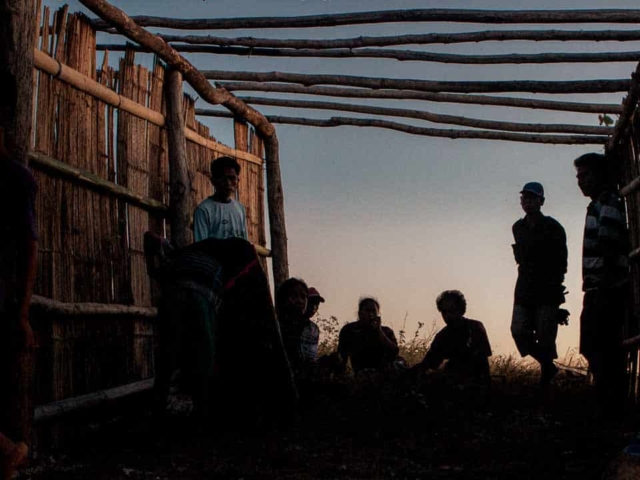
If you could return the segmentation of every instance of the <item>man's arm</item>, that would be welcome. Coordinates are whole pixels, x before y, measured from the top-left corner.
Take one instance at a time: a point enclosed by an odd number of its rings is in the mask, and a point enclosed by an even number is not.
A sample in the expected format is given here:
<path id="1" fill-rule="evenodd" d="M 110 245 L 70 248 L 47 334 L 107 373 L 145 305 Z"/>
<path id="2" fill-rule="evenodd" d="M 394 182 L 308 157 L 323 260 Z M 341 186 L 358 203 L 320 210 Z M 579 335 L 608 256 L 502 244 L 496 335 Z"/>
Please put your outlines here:
<path id="1" fill-rule="evenodd" d="M 198 242 L 208 238 L 209 230 L 209 219 L 207 214 L 205 210 L 199 207 L 195 209 L 194 218 L 194 241 Z"/>
<path id="2" fill-rule="evenodd" d="M 437 369 L 441 365 L 445 358 L 444 358 L 442 345 L 443 341 L 442 331 L 440 331 L 434 338 L 425 356 L 419 365 L 422 367 L 429 369 Z"/>
<path id="3" fill-rule="evenodd" d="M 396 337 L 392 329 L 388 327 L 379 327 L 377 332 L 379 341 L 383 348 L 387 356 L 392 358 L 397 356 L 399 352 L 399 349 Z"/>
<path id="4" fill-rule="evenodd" d="M 604 204 L 600 210 L 599 221 L 598 240 L 601 250 L 603 258 L 603 263 L 602 267 L 603 271 L 604 286 L 610 286 L 614 284 L 617 279 L 617 275 L 619 267 L 619 256 L 629 254 L 621 251 L 621 245 L 624 239 L 622 238 L 625 233 L 625 220 L 620 198 L 617 201 Z"/>

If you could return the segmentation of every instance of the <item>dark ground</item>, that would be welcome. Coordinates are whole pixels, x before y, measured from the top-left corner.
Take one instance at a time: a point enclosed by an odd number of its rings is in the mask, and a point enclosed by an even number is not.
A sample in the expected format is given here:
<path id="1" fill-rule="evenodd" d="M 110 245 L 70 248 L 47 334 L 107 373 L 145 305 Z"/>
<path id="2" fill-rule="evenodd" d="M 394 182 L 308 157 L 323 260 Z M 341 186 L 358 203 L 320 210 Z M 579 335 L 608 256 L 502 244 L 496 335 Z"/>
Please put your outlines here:
<path id="1" fill-rule="evenodd" d="M 19 475 L 20 479 L 125 479 L 268 478 L 291 479 L 323 478 L 450 479 L 597 479 L 640 428 L 640 416 L 632 413 L 613 421 L 600 418 L 594 403 L 592 388 L 580 376 L 559 378 L 549 398 L 543 400 L 532 376 L 524 376 L 514 379 L 494 378 L 491 396 L 485 405 L 476 391 L 444 386 L 433 379 L 417 387 L 415 382 L 392 382 L 381 386 L 371 379 L 332 387 L 330 395 L 322 395 L 302 412 L 298 421 L 287 427 L 257 429 L 253 426 L 240 428 L 194 425 L 180 408 L 175 408 L 162 423 L 145 414 L 120 416 L 68 441 L 65 448 L 43 454 Z M 221 416 L 235 424 L 231 411 Z M 174 399 L 174 405 L 185 405 Z"/>

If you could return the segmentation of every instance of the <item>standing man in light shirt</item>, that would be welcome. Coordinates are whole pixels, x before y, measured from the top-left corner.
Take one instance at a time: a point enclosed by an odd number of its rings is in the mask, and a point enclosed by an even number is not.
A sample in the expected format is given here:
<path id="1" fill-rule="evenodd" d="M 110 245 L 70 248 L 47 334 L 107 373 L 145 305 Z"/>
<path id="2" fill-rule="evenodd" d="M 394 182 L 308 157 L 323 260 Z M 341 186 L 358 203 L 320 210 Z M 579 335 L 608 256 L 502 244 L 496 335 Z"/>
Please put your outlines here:
<path id="1" fill-rule="evenodd" d="M 240 166 L 234 158 L 225 156 L 211 161 L 211 180 L 214 187 L 214 194 L 199 204 L 195 211 L 194 218 L 194 238 L 196 242 L 210 238 L 223 239 L 237 237 L 248 240 L 246 221 L 246 211 L 244 206 L 235 199 L 239 180 Z"/>

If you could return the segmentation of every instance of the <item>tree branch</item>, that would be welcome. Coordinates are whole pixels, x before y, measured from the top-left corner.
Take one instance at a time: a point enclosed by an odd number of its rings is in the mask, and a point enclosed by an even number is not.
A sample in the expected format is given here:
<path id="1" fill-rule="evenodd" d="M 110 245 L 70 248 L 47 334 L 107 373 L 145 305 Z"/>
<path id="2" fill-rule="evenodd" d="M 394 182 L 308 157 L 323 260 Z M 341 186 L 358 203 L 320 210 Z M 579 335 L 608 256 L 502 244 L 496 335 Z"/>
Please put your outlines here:
<path id="1" fill-rule="evenodd" d="M 604 144 L 608 137 L 602 136 L 556 135 L 542 135 L 489 131 L 438 129 L 419 127 L 395 122 L 373 119 L 365 119 L 345 117 L 332 117 L 328 119 L 313 119 L 296 117 L 276 116 L 266 116 L 272 123 L 319 127 L 327 127 L 350 126 L 384 128 L 416 135 L 456 139 L 476 139 L 510 141 L 518 142 L 573 145 L 582 144 Z M 231 118 L 231 113 L 220 111 L 211 111 L 208 116 L 224 118 Z"/>
<path id="2" fill-rule="evenodd" d="M 241 17 L 237 18 L 191 19 L 150 16 L 137 16 L 131 17 L 139 26 L 197 30 L 253 29 L 323 27 L 366 24 L 392 23 L 443 22 L 505 24 L 525 24 L 530 23 L 541 24 L 578 23 L 640 23 L 640 10 L 603 9 L 599 10 L 539 10 L 517 11 L 457 9 L 408 9 L 365 12 L 301 16 L 295 17 Z M 111 26 L 109 22 L 93 21 L 94 29 L 103 30 Z"/>
<path id="3" fill-rule="evenodd" d="M 256 97 L 242 97 L 246 103 L 281 107 L 332 110 L 418 119 L 436 123 L 450 124 L 484 129 L 519 132 L 584 134 L 591 135 L 607 135 L 613 133 L 613 128 L 609 127 L 574 125 L 517 123 L 486 120 L 439 114 L 434 114 L 429 112 L 410 109 L 386 108 L 380 107 L 329 102 L 272 99 Z M 196 109 L 196 114 L 206 116 L 210 114 L 212 110 Z"/>
<path id="4" fill-rule="evenodd" d="M 598 31 L 540 30 L 506 30 L 504 31 L 487 31 L 456 33 L 438 33 L 399 35 L 379 37 L 364 36 L 338 39 L 279 39 L 248 37 L 239 37 L 233 38 L 208 35 L 158 35 L 167 42 L 177 42 L 190 44 L 215 45 L 222 47 L 242 46 L 256 48 L 325 49 L 342 48 L 353 49 L 358 48 L 406 45 L 446 44 L 473 43 L 491 41 L 592 41 L 600 42 L 605 41 L 640 41 L 640 30 L 602 30 Z"/>
<path id="5" fill-rule="evenodd" d="M 628 91 L 631 85 L 630 80 L 624 79 L 587 80 L 575 81 L 464 81 L 460 82 L 366 77 L 342 75 L 317 75 L 276 72 L 255 72 L 207 70 L 202 72 L 206 78 L 214 80 L 233 80 L 267 82 L 296 83 L 307 85 L 332 85 L 349 86 L 376 89 L 400 89 L 437 92 L 472 93 L 495 92 L 522 92 L 564 94 L 573 93 L 606 93 Z"/>
<path id="6" fill-rule="evenodd" d="M 477 64 L 481 65 L 500 64 L 535 64 L 558 63 L 595 63 L 636 62 L 640 61 L 640 52 L 609 52 L 587 53 L 560 53 L 485 55 L 462 55 L 390 49 L 328 49 L 324 50 L 306 49 L 286 49 L 239 47 L 222 47 L 206 45 L 181 45 L 171 44 L 176 51 L 188 53 L 202 53 L 243 56 L 291 57 L 330 58 L 384 58 L 402 61 L 415 61 L 454 64 Z M 150 51 L 144 48 L 132 47 L 122 44 L 106 44 L 97 46 L 97 50 L 123 51 L 128 48 L 140 51 Z"/>
<path id="7" fill-rule="evenodd" d="M 349 88 L 314 86 L 310 87 L 292 84 L 263 83 L 258 82 L 217 82 L 217 84 L 231 91 L 253 91 L 302 94 L 352 98 L 363 98 L 368 99 L 375 98 L 384 99 L 417 100 L 452 103 L 490 105 L 522 108 L 602 114 L 603 113 L 620 114 L 623 108 L 619 105 L 611 104 L 564 102 L 523 98 L 503 97 L 425 92 L 406 90 L 374 90 L 358 88 Z"/>

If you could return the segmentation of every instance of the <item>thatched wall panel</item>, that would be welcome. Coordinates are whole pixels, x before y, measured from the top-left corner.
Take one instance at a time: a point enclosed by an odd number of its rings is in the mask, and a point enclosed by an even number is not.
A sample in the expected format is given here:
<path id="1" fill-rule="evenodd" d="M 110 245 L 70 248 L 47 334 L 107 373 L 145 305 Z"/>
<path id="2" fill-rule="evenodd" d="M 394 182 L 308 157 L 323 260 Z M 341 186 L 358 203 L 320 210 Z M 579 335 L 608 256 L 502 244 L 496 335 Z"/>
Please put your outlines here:
<path id="1" fill-rule="evenodd" d="M 39 189 L 36 200 L 38 229 L 40 233 L 38 277 L 35 292 L 45 297 L 64 302 L 87 302 L 152 305 L 153 297 L 144 262 L 142 238 L 146 230 L 169 234 L 168 223 L 162 217 L 62 178 L 51 171 L 34 170 Z M 169 204 L 169 173 L 166 130 L 107 105 L 44 72 L 37 71 L 34 83 L 34 124 L 33 147 L 36 151 L 130 189 L 141 195 Z M 64 317 L 35 309 L 31 311 L 37 338 L 36 404 L 40 404 L 144 379 L 153 375 L 153 327 L 148 318 L 120 316 Z M 135 64 L 135 54 L 126 51 L 117 71 L 109 66 L 108 51 L 101 57 L 96 57 L 95 34 L 83 16 L 69 15 L 66 6 L 55 12 L 46 7 L 42 10 L 39 48 L 59 61 L 128 98 L 164 114 L 164 67 L 157 61 L 151 71 Z M 213 193 L 209 177 L 209 164 L 218 154 L 192 142 L 187 142 L 193 206 Z M 193 100 L 185 95 L 185 119 L 188 126 L 206 138 L 212 138 L 207 127 L 196 121 Z M 253 202 L 264 195 L 242 191 L 241 195 L 255 224 Z M 245 188 L 256 183 L 253 171 L 243 163 L 246 174 Z"/>

